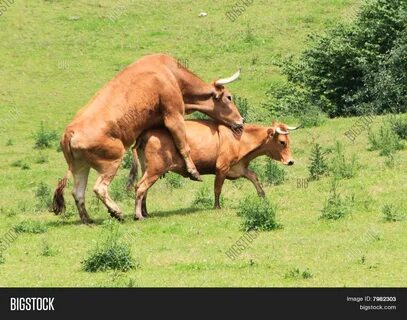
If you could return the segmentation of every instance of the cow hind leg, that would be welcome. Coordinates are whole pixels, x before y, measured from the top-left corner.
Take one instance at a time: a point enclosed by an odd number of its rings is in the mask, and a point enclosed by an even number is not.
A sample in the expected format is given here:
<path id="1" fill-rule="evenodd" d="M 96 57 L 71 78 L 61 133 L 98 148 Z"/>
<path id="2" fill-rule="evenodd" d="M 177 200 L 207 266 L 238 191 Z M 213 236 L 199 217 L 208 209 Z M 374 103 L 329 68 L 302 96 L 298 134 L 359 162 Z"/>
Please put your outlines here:
<path id="1" fill-rule="evenodd" d="M 111 163 L 107 169 L 99 171 L 100 176 L 98 177 L 93 190 L 97 196 L 104 204 L 107 208 L 111 216 L 121 221 L 124 219 L 123 214 L 116 203 L 112 199 L 109 195 L 108 190 L 109 186 L 116 174 L 121 162 L 121 158 L 119 161 L 115 161 Z"/>
<path id="2" fill-rule="evenodd" d="M 85 204 L 85 195 L 90 168 L 87 164 L 77 169 L 73 170 L 74 187 L 72 193 L 81 219 L 83 223 L 88 224 L 93 223 L 93 220 L 89 216 L 86 209 Z"/>
<path id="3" fill-rule="evenodd" d="M 144 218 L 147 214 L 146 205 L 146 198 L 148 189 L 159 179 L 160 175 L 161 174 L 148 175 L 146 171 L 143 177 L 139 182 L 136 187 L 136 200 L 135 217 L 134 215 L 135 220 L 143 220 Z M 143 208 L 144 210 L 145 215 L 143 213 Z"/>

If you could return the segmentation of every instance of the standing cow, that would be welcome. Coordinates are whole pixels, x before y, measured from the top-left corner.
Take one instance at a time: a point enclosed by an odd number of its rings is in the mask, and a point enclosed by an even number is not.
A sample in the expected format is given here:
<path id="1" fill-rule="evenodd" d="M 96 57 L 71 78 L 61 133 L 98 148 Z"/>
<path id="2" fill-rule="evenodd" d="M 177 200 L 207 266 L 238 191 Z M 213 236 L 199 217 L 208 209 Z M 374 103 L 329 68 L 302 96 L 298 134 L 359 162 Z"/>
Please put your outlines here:
<path id="1" fill-rule="evenodd" d="M 190 179 L 200 180 L 200 176 L 190 156 L 190 149 L 187 143 L 183 115 L 187 112 L 200 111 L 230 127 L 235 132 L 240 132 L 243 126 L 243 120 L 231 98 L 231 93 L 223 86 L 239 78 L 239 71 L 230 78 L 218 80 L 208 85 L 191 72 L 183 67 L 172 57 L 162 54 L 157 54 L 144 57 L 127 67 L 101 89 L 85 107 L 81 109 L 66 128 L 61 141 L 61 147 L 68 166 L 68 171 L 64 178 L 59 182 L 54 194 L 53 208 L 56 215 L 65 209 L 63 193 L 68 177 L 72 173 L 74 180 L 73 196 L 81 219 L 84 223 L 92 223 L 85 207 L 85 194 L 90 168 L 94 169 L 100 174 L 93 189 L 99 199 L 104 203 L 112 217 L 123 219 L 122 212 L 108 194 L 108 187 L 117 172 L 125 152 L 143 131 L 153 126 L 163 125 L 168 129 L 185 164 Z"/>
<path id="2" fill-rule="evenodd" d="M 259 195 L 264 197 L 264 192 L 255 173 L 248 168 L 250 161 L 257 157 L 265 155 L 286 165 L 293 165 L 294 161 L 291 156 L 289 132 L 299 127 L 290 127 L 281 123 L 274 123 L 269 127 L 254 125 L 246 125 L 241 135 L 237 136 L 224 126 L 210 121 L 186 121 L 187 141 L 191 149 L 191 156 L 199 171 L 203 174 L 216 174 L 214 190 L 215 197 L 214 208 L 220 208 L 219 198 L 225 178 L 233 180 L 242 177 L 251 181 Z M 187 176 L 187 171 L 185 165 L 176 148 L 168 131 L 164 128 L 156 128 L 144 132 L 139 138 L 136 145 L 136 149 L 143 175 L 136 187 L 136 219 L 141 219 L 147 215 L 146 200 L 148 190 L 160 176 L 169 171 L 177 173 L 183 176 Z"/>

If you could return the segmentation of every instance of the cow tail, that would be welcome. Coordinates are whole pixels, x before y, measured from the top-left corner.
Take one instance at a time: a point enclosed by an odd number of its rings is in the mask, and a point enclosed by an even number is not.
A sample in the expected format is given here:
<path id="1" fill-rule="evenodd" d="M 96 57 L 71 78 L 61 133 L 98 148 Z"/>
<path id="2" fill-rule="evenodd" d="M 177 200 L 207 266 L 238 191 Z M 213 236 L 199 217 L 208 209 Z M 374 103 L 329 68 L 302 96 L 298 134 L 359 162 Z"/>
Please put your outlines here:
<path id="1" fill-rule="evenodd" d="M 65 211 L 66 208 L 65 203 L 64 194 L 64 190 L 67 184 L 69 178 L 72 173 L 72 169 L 73 157 L 70 144 L 71 136 L 65 133 L 61 141 L 61 148 L 64 154 L 66 161 L 68 165 L 68 170 L 64 177 L 58 181 L 58 184 L 55 190 L 53 198 L 53 212 L 57 215 Z"/>

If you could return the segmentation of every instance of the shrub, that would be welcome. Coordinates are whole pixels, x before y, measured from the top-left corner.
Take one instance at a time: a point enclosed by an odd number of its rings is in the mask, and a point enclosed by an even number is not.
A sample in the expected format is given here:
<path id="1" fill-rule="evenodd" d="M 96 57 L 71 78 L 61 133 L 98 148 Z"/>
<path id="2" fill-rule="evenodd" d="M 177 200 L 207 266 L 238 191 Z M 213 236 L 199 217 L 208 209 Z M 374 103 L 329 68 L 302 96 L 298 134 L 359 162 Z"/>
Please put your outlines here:
<path id="1" fill-rule="evenodd" d="M 407 2 L 403 0 L 374 0 L 365 2 L 358 14 L 356 20 L 347 24 L 338 24 L 330 28 L 324 35 L 313 35 L 309 37 L 310 47 L 304 51 L 297 61 L 291 58 L 278 62 L 289 82 L 305 93 L 304 97 L 305 101 L 303 111 L 307 110 L 309 104 L 316 104 L 331 117 L 347 115 L 358 115 L 370 113 L 382 113 L 390 110 L 404 112 L 407 107 L 406 55 L 407 41 L 406 31 L 407 23 Z"/>
<path id="2" fill-rule="evenodd" d="M 336 220 L 341 218 L 345 216 L 349 212 L 349 208 L 346 201 L 340 194 L 338 190 L 338 182 L 334 178 L 331 185 L 330 194 L 325 205 L 322 210 L 322 214 L 320 218 L 325 219 L 332 220 Z"/>
<path id="3" fill-rule="evenodd" d="M 165 180 L 167 185 L 171 188 L 175 188 L 176 189 L 181 188 L 184 184 L 184 180 L 182 176 L 178 174 L 172 172 L 168 172 L 165 176 Z"/>
<path id="4" fill-rule="evenodd" d="M 359 166 L 356 159 L 356 155 L 352 155 L 351 159 L 347 160 L 344 154 L 343 147 L 341 143 L 337 140 L 334 150 L 333 158 L 331 160 L 329 169 L 332 173 L 335 178 L 340 179 L 347 178 L 351 178 L 355 176 Z"/>
<path id="5" fill-rule="evenodd" d="M 192 205 L 199 208 L 206 209 L 213 207 L 213 205 L 214 201 L 212 197 L 212 193 L 207 186 L 201 186 L 197 191 L 193 200 Z M 223 205 L 223 197 L 221 196 L 220 200 L 220 204 Z"/>
<path id="6" fill-rule="evenodd" d="M 249 195 L 240 202 L 237 214 L 243 218 L 243 229 L 246 231 L 254 230 L 267 231 L 279 228 L 282 226 L 277 222 L 275 217 L 276 213 L 276 207 L 269 203 L 268 199 L 261 198 L 253 195 Z"/>
<path id="7" fill-rule="evenodd" d="M 405 115 L 393 115 L 389 117 L 389 124 L 391 129 L 400 139 L 407 140 L 407 116 Z M 407 97 L 407 92 L 406 95 Z"/>
<path id="8" fill-rule="evenodd" d="M 271 184 L 275 185 L 279 185 L 283 183 L 285 179 L 285 170 L 275 161 L 269 158 L 268 158 L 265 166 L 264 177 L 265 181 Z"/>
<path id="9" fill-rule="evenodd" d="M 39 129 L 35 132 L 34 136 L 35 140 L 35 148 L 37 149 L 41 149 L 50 148 L 55 141 L 58 140 L 58 136 L 56 132 L 48 129 L 44 127 L 44 122 L 41 122 Z"/>
<path id="10" fill-rule="evenodd" d="M 385 204 L 382 208 L 383 220 L 387 222 L 394 222 L 401 221 L 405 219 L 405 215 L 401 213 L 401 210 L 399 213 L 400 208 L 398 208 L 395 206 L 391 204 Z"/>
<path id="11" fill-rule="evenodd" d="M 249 105 L 247 99 L 239 96 L 235 96 L 234 98 L 234 102 L 236 105 L 240 113 L 243 118 L 248 119 L 249 109 Z"/>
<path id="12" fill-rule="evenodd" d="M 18 233 L 31 233 L 36 234 L 45 233 L 47 230 L 47 226 L 43 223 L 39 221 L 29 220 L 25 220 L 23 221 L 22 221 L 14 227 L 14 231 Z"/>
<path id="13" fill-rule="evenodd" d="M 52 195 L 51 190 L 48 185 L 42 182 L 40 182 L 35 192 L 35 196 L 37 200 L 37 204 L 36 207 L 38 210 L 45 209 L 50 209 L 52 204 Z"/>
<path id="14" fill-rule="evenodd" d="M 309 269 L 307 267 L 305 270 L 301 270 L 298 268 L 294 268 L 287 272 L 284 277 L 287 278 L 300 279 L 300 278 L 304 279 L 308 279 L 313 277 L 313 276 Z"/>
<path id="15" fill-rule="evenodd" d="M 110 270 L 114 270 L 127 271 L 136 267 L 136 264 L 132 256 L 130 249 L 128 245 L 120 241 L 119 224 L 111 219 L 109 219 L 105 225 L 106 236 L 102 241 L 97 243 L 96 247 L 90 250 L 87 257 L 82 261 L 83 269 L 88 272 L 94 272 Z"/>
<path id="16" fill-rule="evenodd" d="M 312 180 L 319 180 L 320 177 L 326 174 L 327 174 L 328 170 L 328 166 L 327 166 L 325 157 L 325 153 L 322 148 L 319 144 L 315 144 L 312 149 L 311 151 L 311 155 L 309 159 L 310 163 L 308 167 L 309 173 L 309 179 Z"/>
<path id="17" fill-rule="evenodd" d="M 404 148 L 404 146 L 401 140 L 397 134 L 391 129 L 389 125 L 385 123 L 385 124 L 381 126 L 378 132 L 369 131 L 368 136 L 369 143 L 370 145 L 368 149 L 369 151 L 378 150 L 381 156 L 388 156 L 395 153 L 395 152 Z"/>
<path id="18" fill-rule="evenodd" d="M 54 256 L 58 254 L 59 253 L 58 249 L 55 248 L 48 244 L 49 243 L 44 242 L 42 247 L 40 255 L 48 257 L 50 256 Z"/>
<path id="19" fill-rule="evenodd" d="M 133 157 L 132 152 L 131 150 L 128 150 L 123 158 L 122 163 L 122 167 L 125 169 L 130 169 L 132 166 Z"/>

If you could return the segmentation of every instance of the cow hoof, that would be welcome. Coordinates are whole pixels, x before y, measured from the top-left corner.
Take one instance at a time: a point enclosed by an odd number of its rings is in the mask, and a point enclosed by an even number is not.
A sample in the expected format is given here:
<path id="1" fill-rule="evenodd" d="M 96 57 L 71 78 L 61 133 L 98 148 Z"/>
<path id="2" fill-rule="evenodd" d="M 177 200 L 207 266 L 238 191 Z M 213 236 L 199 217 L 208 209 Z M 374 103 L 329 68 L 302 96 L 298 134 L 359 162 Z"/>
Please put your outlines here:
<path id="1" fill-rule="evenodd" d="M 89 218 L 83 218 L 81 219 L 84 224 L 89 225 L 94 224 L 94 220 L 93 220 Z"/>
<path id="2" fill-rule="evenodd" d="M 218 210 L 222 208 L 218 205 L 216 205 L 215 204 L 214 209 Z"/>
<path id="3" fill-rule="evenodd" d="M 190 179 L 193 181 L 198 181 L 202 182 L 203 181 L 198 171 L 194 170 L 196 171 L 190 172 L 189 173 Z"/>
<path id="4" fill-rule="evenodd" d="M 139 217 L 136 215 L 134 216 L 134 220 L 138 221 L 137 220 L 141 221 L 145 219 L 143 216 Z"/>
<path id="5" fill-rule="evenodd" d="M 149 217 L 149 214 L 146 212 L 142 212 L 142 216 L 145 218 Z"/>
<path id="6" fill-rule="evenodd" d="M 109 211 L 111 217 L 116 219 L 121 222 L 124 221 L 124 217 L 122 213 L 118 212 Z"/>

